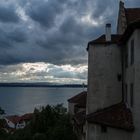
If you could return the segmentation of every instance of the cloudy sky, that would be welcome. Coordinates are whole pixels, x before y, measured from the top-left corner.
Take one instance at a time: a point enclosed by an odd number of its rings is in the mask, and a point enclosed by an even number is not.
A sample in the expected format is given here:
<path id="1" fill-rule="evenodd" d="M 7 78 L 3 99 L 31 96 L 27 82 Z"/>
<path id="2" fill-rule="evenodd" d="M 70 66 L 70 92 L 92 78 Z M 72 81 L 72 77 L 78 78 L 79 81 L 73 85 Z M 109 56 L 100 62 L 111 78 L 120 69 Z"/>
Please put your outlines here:
<path id="1" fill-rule="evenodd" d="M 87 42 L 97 37 L 104 32 L 104 25 L 109 22 L 112 23 L 113 33 L 116 29 L 116 24 L 117 16 L 118 12 L 119 0 L 0 0 L 1 4 L 0 5 L 0 82 L 40 82 L 75 83 L 86 83 L 87 75 L 87 54 L 86 50 Z M 140 0 L 126 0 L 125 5 L 127 7 L 140 7 Z"/>

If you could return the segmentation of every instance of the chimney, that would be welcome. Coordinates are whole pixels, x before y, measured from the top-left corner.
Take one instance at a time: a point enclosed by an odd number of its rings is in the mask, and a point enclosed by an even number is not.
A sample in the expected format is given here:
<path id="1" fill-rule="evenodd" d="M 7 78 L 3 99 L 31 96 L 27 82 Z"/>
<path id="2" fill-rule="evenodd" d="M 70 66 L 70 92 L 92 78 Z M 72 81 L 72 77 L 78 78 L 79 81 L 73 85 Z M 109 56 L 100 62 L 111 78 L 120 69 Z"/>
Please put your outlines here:
<path id="1" fill-rule="evenodd" d="M 120 10 L 124 10 L 124 1 L 122 0 L 120 0 L 119 7 Z"/>
<path id="2" fill-rule="evenodd" d="M 126 0 L 120 0 L 120 5 L 123 5 L 124 7 L 124 1 Z"/>
<path id="3" fill-rule="evenodd" d="M 106 33 L 105 38 L 107 42 L 110 41 L 111 41 L 111 24 L 109 23 L 107 24 L 106 25 Z"/>

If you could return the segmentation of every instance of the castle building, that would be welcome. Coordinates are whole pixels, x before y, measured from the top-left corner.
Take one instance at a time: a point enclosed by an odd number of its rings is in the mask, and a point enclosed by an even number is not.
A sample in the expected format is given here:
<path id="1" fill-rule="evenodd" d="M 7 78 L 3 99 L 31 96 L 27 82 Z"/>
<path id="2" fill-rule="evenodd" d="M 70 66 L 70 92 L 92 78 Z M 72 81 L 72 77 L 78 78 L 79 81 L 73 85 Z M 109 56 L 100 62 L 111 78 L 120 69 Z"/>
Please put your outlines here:
<path id="1" fill-rule="evenodd" d="M 87 93 L 86 116 L 86 140 L 140 140 L 140 8 L 125 8 L 124 3 L 120 0 L 118 19 L 117 30 L 117 34 L 111 34 L 111 24 L 106 24 L 106 33 L 102 35 L 98 38 L 89 42 L 87 47 L 88 53 L 88 84 Z"/>

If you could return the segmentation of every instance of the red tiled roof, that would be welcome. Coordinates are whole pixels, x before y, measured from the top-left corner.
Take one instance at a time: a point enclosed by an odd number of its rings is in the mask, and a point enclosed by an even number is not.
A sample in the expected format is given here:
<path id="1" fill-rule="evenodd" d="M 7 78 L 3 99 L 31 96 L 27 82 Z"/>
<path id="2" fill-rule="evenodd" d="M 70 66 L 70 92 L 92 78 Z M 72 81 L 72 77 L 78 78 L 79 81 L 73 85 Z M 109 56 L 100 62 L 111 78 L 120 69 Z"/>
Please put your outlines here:
<path id="1" fill-rule="evenodd" d="M 119 41 L 121 37 L 121 35 L 113 34 L 111 36 L 111 41 L 106 41 L 105 36 L 106 35 L 102 35 L 98 38 L 89 42 L 87 48 L 88 51 L 89 45 L 98 44 L 117 44 Z"/>
<path id="2" fill-rule="evenodd" d="M 32 119 L 33 113 L 29 113 L 25 114 L 21 116 L 14 115 L 12 116 L 7 116 L 6 118 L 13 123 L 16 124 L 19 122 L 23 121 L 27 121 Z"/>
<path id="3" fill-rule="evenodd" d="M 21 121 L 19 120 L 21 120 L 19 116 L 15 115 L 11 116 L 7 116 L 6 118 L 10 121 L 15 124 L 19 122 Z"/>
<path id="4" fill-rule="evenodd" d="M 94 113 L 89 114 L 86 118 L 89 123 L 92 123 L 104 125 L 111 127 L 122 129 L 124 129 L 128 131 L 133 131 L 134 129 L 132 117 L 132 113 L 131 113 L 130 109 L 128 109 L 124 103 L 118 103 L 120 104 L 116 104 L 112 106 L 108 107 L 104 109 L 102 109 Z"/>
<path id="5" fill-rule="evenodd" d="M 86 105 L 87 91 L 84 91 L 80 93 L 73 97 L 69 99 L 68 98 L 68 102 L 72 103 L 76 103 L 75 107 L 76 106 L 77 107 L 81 107 L 85 108 L 86 106 Z"/>
<path id="6" fill-rule="evenodd" d="M 77 113 L 76 113 L 73 118 L 76 122 L 78 125 L 83 125 L 85 122 L 86 115 L 86 111 L 82 111 Z"/>
<path id="7" fill-rule="evenodd" d="M 125 8 L 125 12 L 127 23 L 128 24 L 129 24 L 138 20 L 140 20 L 140 8 Z"/>
<path id="8" fill-rule="evenodd" d="M 116 43 L 118 42 L 121 36 L 121 35 L 112 34 L 111 37 L 111 41 L 106 41 L 105 36 L 106 35 L 102 35 L 98 38 L 94 40 L 89 42 L 91 44 L 98 44 L 111 43 L 111 44 Z"/>
<path id="9" fill-rule="evenodd" d="M 31 120 L 33 116 L 33 113 L 28 113 L 26 114 L 25 114 L 20 117 L 21 119 L 26 121 L 27 120 Z"/>

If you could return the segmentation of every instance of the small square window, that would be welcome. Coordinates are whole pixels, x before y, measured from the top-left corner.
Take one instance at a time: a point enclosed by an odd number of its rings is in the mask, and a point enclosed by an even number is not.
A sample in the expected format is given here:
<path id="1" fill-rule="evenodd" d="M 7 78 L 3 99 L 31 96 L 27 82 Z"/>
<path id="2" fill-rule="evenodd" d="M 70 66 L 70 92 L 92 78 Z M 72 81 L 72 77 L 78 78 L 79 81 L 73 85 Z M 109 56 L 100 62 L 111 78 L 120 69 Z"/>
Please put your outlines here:
<path id="1" fill-rule="evenodd" d="M 130 103 L 131 107 L 133 107 L 134 101 L 134 86 L 132 82 L 130 85 Z"/>
<path id="2" fill-rule="evenodd" d="M 125 66 L 127 69 L 128 65 L 128 46 L 126 46 L 125 49 Z"/>
<path id="3" fill-rule="evenodd" d="M 101 131 L 102 133 L 106 133 L 107 131 L 107 127 L 103 125 L 101 127 Z"/>
<path id="4" fill-rule="evenodd" d="M 124 99 L 127 104 L 127 87 L 128 89 L 127 84 L 125 84 L 125 94 Z"/>
<path id="5" fill-rule="evenodd" d="M 130 61 L 131 65 L 134 63 L 134 40 L 131 40 L 131 63 Z"/>
<path id="6" fill-rule="evenodd" d="M 119 83 L 122 79 L 122 75 L 120 74 L 119 74 L 117 76 Z"/>

